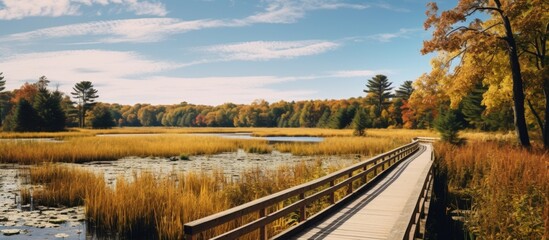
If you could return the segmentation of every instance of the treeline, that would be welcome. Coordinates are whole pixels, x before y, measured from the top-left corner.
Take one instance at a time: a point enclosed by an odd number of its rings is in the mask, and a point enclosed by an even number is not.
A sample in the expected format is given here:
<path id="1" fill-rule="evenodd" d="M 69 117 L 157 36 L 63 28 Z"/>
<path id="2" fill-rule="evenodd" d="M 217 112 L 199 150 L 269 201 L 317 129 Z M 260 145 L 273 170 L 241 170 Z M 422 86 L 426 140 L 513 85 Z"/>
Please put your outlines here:
<path id="1" fill-rule="evenodd" d="M 338 129 L 353 128 L 362 136 L 364 128 L 432 128 L 439 109 L 422 107 L 424 103 L 417 104 L 409 100 L 415 91 L 411 81 L 406 81 L 394 91 L 388 78 L 383 75 L 378 75 L 367 81 L 363 91 L 367 96 L 340 100 L 281 101 L 272 103 L 262 100 L 257 100 L 250 104 L 238 104 L 228 103 L 217 106 L 197 105 L 184 102 L 173 105 L 156 105 L 146 104 L 124 105 L 93 102 L 98 93 L 90 82 L 77 83 L 73 89 L 73 98 L 56 90 L 52 91 L 47 88 L 49 81 L 44 77 L 32 84 L 25 83 L 21 88 L 11 91 L 2 92 L 2 113 L 1 117 L 4 131 L 57 131 L 69 127 L 87 127 L 100 128 L 134 126 L 203 127 L 279 127 L 330 128 Z M 487 130 L 504 130 L 512 128 L 512 116 L 510 111 L 487 115 L 481 103 L 484 89 L 480 88 L 458 109 L 462 126 Z"/>
<path id="2" fill-rule="evenodd" d="M 95 90 L 90 82 L 84 81 L 76 84 L 71 93 L 76 102 L 73 102 L 69 96 L 57 90 L 51 90 L 48 86 L 50 82 L 45 76 L 40 77 L 37 82 L 31 84 L 26 83 L 19 88 L 12 91 L 1 92 L 5 89 L 5 80 L 0 72 L 0 121 L 3 131 L 28 132 L 37 132 L 44 131 L 48 132 L 63 131 L 67 127 L 79 127 L 108 128 L 115 125 L 110 109 L 102 104 L 95 104 L 94 99 L 98 97 Z M 87 119 L 88 124 L 85 123 Z"/>

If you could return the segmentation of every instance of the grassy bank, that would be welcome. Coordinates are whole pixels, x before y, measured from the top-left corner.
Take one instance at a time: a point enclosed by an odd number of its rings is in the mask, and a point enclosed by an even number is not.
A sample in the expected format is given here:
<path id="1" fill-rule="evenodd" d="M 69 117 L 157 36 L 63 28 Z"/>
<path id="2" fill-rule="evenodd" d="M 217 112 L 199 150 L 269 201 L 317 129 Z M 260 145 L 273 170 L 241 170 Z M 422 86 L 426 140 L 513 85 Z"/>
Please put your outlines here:
<path id="1" fill-rule="evenodd" d="M 530 151 L 502 142 L 483 142 L 471 141 L 467 145 L 459 147 L 442 143 L 435 144 L 435 152 L 442 170 L 446 172 L 448 179 L 448 189 L 451 196 L 457 196 L 457 198 L 448 202 L 450 208 L 457 208 L 456 203 L 463 197 L 471 199 L 470 203 L 471 213 L 466 215 L 466 226 L 468 230 L 481 239 L 545 239 L 549 237 L 549 155 L 545 152 L 535 149 Z"/>

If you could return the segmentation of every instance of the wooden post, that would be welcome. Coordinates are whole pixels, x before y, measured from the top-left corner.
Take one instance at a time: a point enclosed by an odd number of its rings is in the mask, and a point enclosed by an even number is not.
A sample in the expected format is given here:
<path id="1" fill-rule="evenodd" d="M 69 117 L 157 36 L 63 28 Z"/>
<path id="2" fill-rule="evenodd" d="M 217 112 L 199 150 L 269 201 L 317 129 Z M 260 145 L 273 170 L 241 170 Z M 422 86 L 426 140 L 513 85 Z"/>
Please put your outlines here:
<path id="1" fill-rule="evenodd" d="M 333 192 L 329 195 L 329 201 L 331 205 L 335 204 L 335 191 Z M 332 188 L 335 184 L 335 180 L 331 180 L 330 183 L 330 188 Z"/>
<path id="2" fill-rule="evenodd" d="M 266 240 L 267 238 L 266 229 L 266 225 L 264 225 L 260 227 L 260 239 L 262 240 Z M 266 210 L 265 208 L 261 208 L 259 212 L 259 218 L 262 218 L 266 216 Z"/>
<path id="3" fill-rule="evenodd" d="M 306 220 L 306 205 L 303 205 L 300 209 L 300 222 Z M 304 192 L 299 195 L 301 200 L 305 198 L 305 194 Z"/>
<path id="4" fill-rule="evenodd" d="M 353 191 L 353 181 L 351 181 L 348 186 L 347 193 L 347 195 L 351 194 Z M 351 170 L 348 175 L 349 179 L 350 178 L 353 176 L 353 172 Z"/>

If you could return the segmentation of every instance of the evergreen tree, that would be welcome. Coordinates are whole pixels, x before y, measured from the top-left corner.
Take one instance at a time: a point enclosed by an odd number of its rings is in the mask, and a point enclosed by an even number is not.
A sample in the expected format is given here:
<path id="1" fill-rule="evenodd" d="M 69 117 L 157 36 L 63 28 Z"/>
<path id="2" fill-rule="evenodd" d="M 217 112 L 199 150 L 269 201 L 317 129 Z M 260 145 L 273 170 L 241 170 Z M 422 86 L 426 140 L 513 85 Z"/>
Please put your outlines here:
<path id="1" fill-rule="evenodd" d="M 86 111 L 91 108 L 94 104 L 95 99 L 98 97 L 97 90 L 93 88 L 93 84 L 88 81 L 83 81 L 76 84 L 73 88 L 74 92 L 71 93 L 78 101 L 79 118 L 80 122 L 80 127 L 84 127 L 85 121 Z"/>
<path id="2" fill-rule="evenodd" d="M 403 100 L 408 100 L 412 94 L 414 90 L 412 84 L 414 83 L 411 81 L 406 81 L 394 92 L 396 93 L 395 96 L 396 97 Z"/>
<path id="3" fill-rule="evenodd" d="M 466 121 L 471 125 L 478 129 L 486 129 L 485 123 L 482 116 L 485 110 L 485 107 L 481 103 L 483 99 L 483 95 L 488 89 L 477 83 L 477 85 L 470 94 L 465 97 L 462 101 L 461 108 L 462 106 L 462 112 Z"/>
<path id="4" fill-rule="evenodd" d="M 4 102 L 3 95 L 1 93 L 5 88 L 5 81 L 3 75 L 2 77 L 3 72 L 0 72 L 0 126 L 2 125 L 2 121 L 3 117 L 2 115 L 4 106 Z"/>
<path id="5" fill-rule="evenodd" d="M 353 135 L 358 136 L 364 136 L 366 127 L 368 124 L 367 116 L 364 110 L 362 109 L 360 109 L 356 111 L 356 112 L 352 122 L 353 128 L 354 130 Z"/>
<path id="6" fill-rule="evenodd" d="M 60 131 L 64 130 L 65 126 L 66 117 L 64 112 L 61 107 L 62 95 L 58 90 L 53 93 L 49 93 L 51 92 L 44 87 L 47 85 L 41 85 L 38 92 L 37 96 L 35 97 L 34 108 L 39 118 L 38 130 L 43 131 Z"/>
<path id="7" fill-rule="evenodd" d="M 458 112 L 452 109 L 448 109 L 440 112 L 438 116 L 434 122 L 435 129 L 441 134 L 441 140 L 449 142 L 455 144 L 462 142 L 461 141 L 458 136 L 458 132 L 463 126 L 458 116 Z"/>
<path id="8" fill-rule="evenodd" d="M 5 88 L 5 81 L 3 75 L 2 77 L 3 72 L 0 72 L 0 92 L 4 90 Z"/>
<path id="9" fill-rule="evenodd" d="M 6 124 L 5 130 L 9 131 L 22 132 L 27 132 L 38 131 L 39 121 L 39 117 L 34 109 L 30 103 L 26 100 L 22 98 L 18 102 L 15 109 L 10 117 L 9 124 Z"/>
<path id="10" fill-rule="evenodd" d="M 105 129 L 114 127 L 116 125 L 110 111 L 109 112 L 109 108 L 102 104 L 98 104 L 100 105 L 95 106 L 91 112 L 90 115 L 91 128 L 96 128 Z"/>
<path id="11" fill-rule="evenodd" d="M 329 127 L 330 111 L 329 109 L 325 109 L 317 124 L 317 127 L 320 128 L 324 128 Z"/>
<path id="12" fill-rule="evenodd" d="M 376 116 L 380 116 L 382 111 L 390 104 L 390 100 L 393 96 L 392 92 L 391 94 L 392 87 L 390 87 L 392 83 L 388 80 L 386 76 L 382 75 L 377 75 L 370 79 L 366 85 L 367 89 L 362 90 L 367 93 L 371 96 L 369 99 L 370 103 L 376 106 Z"/>

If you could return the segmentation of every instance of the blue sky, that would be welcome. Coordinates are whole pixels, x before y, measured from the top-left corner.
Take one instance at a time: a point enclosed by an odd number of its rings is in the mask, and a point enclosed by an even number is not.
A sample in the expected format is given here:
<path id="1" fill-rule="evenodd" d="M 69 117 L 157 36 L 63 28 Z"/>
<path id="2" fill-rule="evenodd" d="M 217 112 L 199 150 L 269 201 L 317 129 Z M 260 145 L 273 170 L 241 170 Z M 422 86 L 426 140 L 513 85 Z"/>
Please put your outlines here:
<path id="1" fill-rule="evenodd" d="M 228 102 L 250 103 L 258 98 L 271 102 L 282 100 L 338 99 L 362 96 L 366 81 L 376 74 L 386 74 L 396 87 L 406 80 L 413 80 L 430 69 L 429 56 L 421 56 L 422 41 L 429 38 L 429 32 L 423 29 L 427 0 L 375 0 L 369 1 L 335 0 L 269 0 L 255 1 L 219 0 L 0 0 L 0 72 L 4 72 L 8 90 L 18 88 L 25 82 L 34 82 L 42 75 L 47 76 L 52 87 L 58 86 L 61 91 L 69 93 L 74 84 L 81 81 L 91 81 L 99 91 L 99 101 L 126 104 L 144 103 L 161 104 L 174 104 L 185 101 L 190 103 L 216 105 Z"/>

